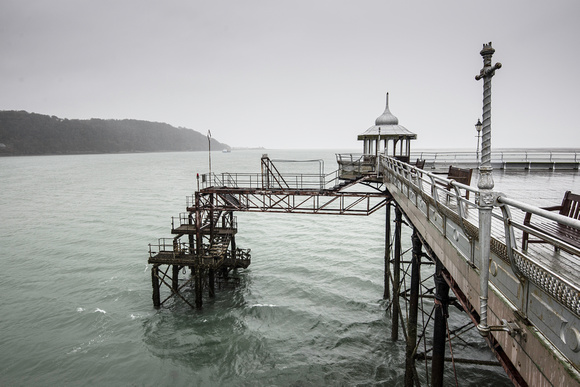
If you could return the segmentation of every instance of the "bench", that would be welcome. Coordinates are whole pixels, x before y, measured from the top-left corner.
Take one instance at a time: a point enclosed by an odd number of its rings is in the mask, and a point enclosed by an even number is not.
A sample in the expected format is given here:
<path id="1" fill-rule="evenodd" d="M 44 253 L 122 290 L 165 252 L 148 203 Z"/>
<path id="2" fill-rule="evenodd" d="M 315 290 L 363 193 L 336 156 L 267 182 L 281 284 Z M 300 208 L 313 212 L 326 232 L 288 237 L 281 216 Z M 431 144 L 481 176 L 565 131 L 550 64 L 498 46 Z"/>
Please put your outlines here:
<path id="1" fill-rule="evenodd" d="M 471 182 L 472 175 L 473 169 L 468 169 L 458 168 L 450 165 L 447 176 L 447 180 L 453 180 L 459 183 L 469 186 Z M 465 198 L 469 200 L 469 192 L 470 191 L 466 190 Z M 452 185 L 448 184 L 446 188 L 451 191 Z"/>
<path id="2" fill-rule="evenodd" d="M 406 155 L 408 156 L 402 155 L 394 156 L 394 158 L 397 160 L 408 164 L 410 161 L 410 156 Z"/>
<path id="3" fill-rule="evenodd" d="M 580 250 L 580 230 L 552 221 L 545 219 L 541 222 L 531 223 L 532 213 L 527 212 L 524 219 L 524 225 L 541 233 L 553 238 L 567 243 Z M 552 211 L 559 211 L 559 214 L 573 219 L 580 220 L 580 195 L 567 191 L 565 194 L 561 205 L 542 208 L 545 210 Z M 522 249 L 526 251 L 529 243 L 550 243 L 546 240 L 536 239 L 530 239 L 528 231 L 524 231 L 522 241 Z M 556 246 L 556 251 L 560 248 Z"/>

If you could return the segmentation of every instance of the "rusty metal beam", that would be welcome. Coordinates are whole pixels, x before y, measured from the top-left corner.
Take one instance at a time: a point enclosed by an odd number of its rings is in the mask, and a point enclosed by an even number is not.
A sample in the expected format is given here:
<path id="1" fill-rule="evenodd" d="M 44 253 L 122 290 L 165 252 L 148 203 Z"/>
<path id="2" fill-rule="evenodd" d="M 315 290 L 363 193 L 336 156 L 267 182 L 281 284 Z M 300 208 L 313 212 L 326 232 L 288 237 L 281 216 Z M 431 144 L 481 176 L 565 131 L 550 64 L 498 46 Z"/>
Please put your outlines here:
<path id="1" fill-rule="evenodd" d="M 207 210 L 210 206 L 214 210 L 254 212 L 267 212 L 317 214 L 360 215 L 366 216 L 373 213 L 384 206 L 391 198 L 388 192 L 325 192 L 305 190 L 276 190 L 221 188 L 209 188 L 202 191 L 203 196 L 214 197 L 214 201 L 201 199 L 198 205 Z M 195 211 L 195 207 L 189 207 L 188 211 Z"/>

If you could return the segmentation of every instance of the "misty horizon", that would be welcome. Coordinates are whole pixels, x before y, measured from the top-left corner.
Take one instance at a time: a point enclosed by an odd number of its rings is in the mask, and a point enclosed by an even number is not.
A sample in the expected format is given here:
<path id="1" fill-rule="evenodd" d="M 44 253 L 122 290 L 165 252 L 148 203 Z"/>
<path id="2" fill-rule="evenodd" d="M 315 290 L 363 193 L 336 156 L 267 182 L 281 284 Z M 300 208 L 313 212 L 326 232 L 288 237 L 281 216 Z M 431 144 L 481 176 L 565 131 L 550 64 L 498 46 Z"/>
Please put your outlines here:
<path id="1" fill-rule="evenodd" d="M 97 3 L 86 1 L 58 0 L 49 3 L 6 0 L 0 5 L 2 30 L 0 72 L 3 92 L 0 97 L 0 110 L 22 110 L 72 119 L 132 119 L 156 122 L 212 133 L 232 146 L 291 149 L 310 148 L 358 148 L 356 136 L 369 128 L 383 111 L 385 93 L 390 92 L 390 109 L 402 125 L 419 136 L 414 146 L 420 148 L 460 147 L 475 148 L 475 123 L 482 113 L 482 83 L 474 80 L 482 66 L 481 45 L 491 41 L 496 51 L 492 61 L 504 64 L 493 79 L 492 114 L 492 147 L 566 147 L 579 142 L 575 111 L 580 102 L 575 65 L 580 29 L 576 19 L 580 3 L 562 0 L 551 3 L 508 2 L 490 1 L 483 13 L 480 4 L 451 1 L 437 4 L 424 1 L 414 4 L 373 1 L 357 2 L 298 1 L 286 3 L 258 1 L 174 2 L 168 5 L 150 1 Z"/>

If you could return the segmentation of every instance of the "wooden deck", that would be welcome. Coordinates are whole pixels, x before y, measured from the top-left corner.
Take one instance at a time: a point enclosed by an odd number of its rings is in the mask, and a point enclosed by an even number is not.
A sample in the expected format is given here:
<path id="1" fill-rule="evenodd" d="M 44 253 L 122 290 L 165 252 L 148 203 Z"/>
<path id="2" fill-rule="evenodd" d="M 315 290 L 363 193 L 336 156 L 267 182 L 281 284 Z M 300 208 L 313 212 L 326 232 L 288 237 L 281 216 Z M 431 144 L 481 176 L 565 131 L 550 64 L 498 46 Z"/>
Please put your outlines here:
<path id="1" fill-rule="evenodd" d="M 580 284 L 580 257 L 562 250 L 556 251 L 552 245 L 546 244 L 530 244 L 527 249 L 527 253 L 528 257 L 562 277 L 571 283 Z M 504 244 L 506 243 L 504 223 L 499 219 L 501 216 L 500 210 L 495 209 L 494 214 L 498 217 L 494 217 L 492 221 L 492 237 Z M 512 221 L 517 224 L 523 224 L 525 213 L 522 211 L 514 211 L 512 214 Z M 516 244 L 519 248 L 522 245 L 523 233 L 520 229 L 514 229 Z M 475 225 L 478 220 L 477 216 L 470 216 L 469 221 Z"/>

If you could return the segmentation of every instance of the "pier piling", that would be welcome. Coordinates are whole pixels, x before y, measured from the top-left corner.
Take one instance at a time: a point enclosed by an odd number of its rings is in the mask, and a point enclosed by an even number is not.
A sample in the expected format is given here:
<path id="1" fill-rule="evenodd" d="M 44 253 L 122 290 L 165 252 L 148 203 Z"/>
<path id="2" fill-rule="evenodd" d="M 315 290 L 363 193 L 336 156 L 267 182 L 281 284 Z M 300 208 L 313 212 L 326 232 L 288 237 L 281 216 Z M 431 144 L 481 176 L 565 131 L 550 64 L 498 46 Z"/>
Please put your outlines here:
<path id="1" fill-rule="evenodd" d="M 431 375 L 432 379 L 432 385 L 435 387 L 443 386 L 443 379 L 445 358 L 446 342 L 446 330 L 448 313 L 449 295 L 449 287 L 442 274 L 443 266 L 439 260 L 436 264 L 436 270 L 434 279 L 436 288 L 435 291 L 435 312 L 433 334 L 433 346 L 432 369 Z"/>
<path id="2" fill-rule="evenodd" d="M 385 243 L 384 266 L 384 290 L 383 299 L 390 299 L 390 282 L 391 278 L 390 261 L 391 239 L 391 206 L 389 202 L 386 206 L 385 227 Z"/>
<path id="3" fill-rule="evenodd" d="M 159 308 L 161 303 L 160 300 L 160 292 L 159 285 L 160 287 L 158 275 L 159 271 L 159 265 L 154 264 L 152 268 L 151 273 L 152 278 L 153 296 L 152 295 L 153 300 L 153 304 L 155 308 Z"/>
<path id="4" fill-rule="evenodd" d="M 208 289 L 209 297 L 211 298 L 215 297 L 215 270 L 213 269 L 209 269 L 208 272 Z"/>
<path id="5" fill-rule="evenodd" d="M 177 292 L 179 289 L 179 272 L 180 268 L 179 265 L 172 265 L 172 287 L 173 291 Z"/>
<path id="6" fill-rule="evenodd" d="M 203 304 L 202 297 L 203 286 L 202 282 L 203 278 L 203 272 L 204 270 L 200 267 L 198 267 L 195 273 L 195 304 L 197 309 L 201 308 Z"/>
<path id="7" fill-rule="evenodd" d="M 412 237 L 412 255 L 410 293 L 407 326 L 406 357 L 405 380 L 405 386 L 413 387 L 416 373 L 415 364 L 415 357 L 417 338 L 418 309 L 419 301 L 420 273 L 420 266 L 422 254 L 422 243 L 414 227 Z"/>
<path id="8" fill-rule="evenodd" d="M 400 293 L 400 274 L 401 252 L 401 236 L 402 216 L 402 212 L 398 206 L 395 206 L 395 221 L 394 252 L 393 275 L 393 290 L 392 313 L 392 323 L 391 338 L 393 341 L 397 341 L 399 336 L 399 323 L 400 305 L 399 301 Z"/>

